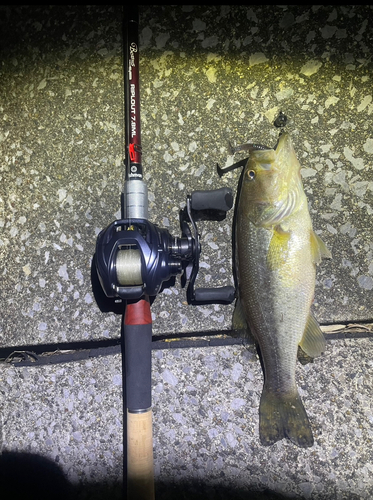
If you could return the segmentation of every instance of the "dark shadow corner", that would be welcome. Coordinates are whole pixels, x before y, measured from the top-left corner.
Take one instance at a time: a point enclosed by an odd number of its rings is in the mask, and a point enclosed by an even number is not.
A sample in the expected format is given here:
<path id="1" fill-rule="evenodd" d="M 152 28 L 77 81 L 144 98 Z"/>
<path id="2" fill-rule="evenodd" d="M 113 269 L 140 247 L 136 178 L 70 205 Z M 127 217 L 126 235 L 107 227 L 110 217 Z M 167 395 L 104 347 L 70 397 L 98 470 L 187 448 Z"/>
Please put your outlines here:
<path id="1" fill-rule="evenodd" d="M 123 500 L 123 490 L 121 482 L 112 483 L 92 483 L 76 485 L 70 483 L 59 465 L 50 459 L 34 453 L 7 451 L 3 451 L 0 457 L 0 500 L 16 500 L 20 499 L 35 500 Z"/>
<path id="2" fill-rule="evenodd" d="M 60 500 L 73 499 L 73 489 L 58 464 L 47 458 L 36 454 L 21 452 L 3 451 L 0 457 L 0 485 L 1 499 L 6 500 L 20 499 L 22 498 L 30 500 L 44 500 L 51 499 Z"/>

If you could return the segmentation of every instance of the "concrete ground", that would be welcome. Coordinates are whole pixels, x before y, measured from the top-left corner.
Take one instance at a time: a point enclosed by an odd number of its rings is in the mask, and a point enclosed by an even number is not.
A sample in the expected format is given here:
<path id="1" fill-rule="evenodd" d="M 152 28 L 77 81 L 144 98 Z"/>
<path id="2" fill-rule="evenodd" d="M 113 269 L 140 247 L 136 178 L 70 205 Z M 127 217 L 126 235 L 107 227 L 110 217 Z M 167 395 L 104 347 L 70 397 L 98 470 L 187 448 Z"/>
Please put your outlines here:
<path id="1" fill-rule="evenodd" d="M 228 186 L 235 190 L 240 172 L 234 171 L 219 179 L 215 163 L 225 166 L 234 162 L 227 148 L 229 139 L 236 145 L 249 140 L 274 146 L 279 132 L 272 124 L 279 112 L 284 111 L 299 160 L 314 227 L 334 255 L 318 267 L 314 311 L 320 323 L 329 327 L 326 353 L 312 364 L 297 367 L 297 383 L 314 431 L 315 446 L 303 450 L 284 440 L 268 448 L 260 446 L 258 431 L 258 405 L 263 382 L 261 368 L 253 346 L 245 345 L 153 349 L 154 454 L 157 498 L 370 499 L 373 495 L 372 323 L 373 319 L 373 190 L 372 81 L 373 11 L 371 6 L 148 6 L 140 9 L 141 109 L 144 172 L 149 189 L 151 221 L 179 236 L 178 213 L 190 191 Z M 38 345 L 41 350 L 114 345 L 120 336 L 121 315 L 99 310 L 91 281 L 91 264 L 97 233 L 120 215 L 124 149 L 121 6 L 0 6 L 0 352 Z M 62 364 L 21 367 L 0 363 L 1 425 L 0 489 L 9 496 L 23 490 L 37 498 L 121 499 L 123 447 L 121 355 L 115 354 Z M 152 306 L 154 335 L 181 335 L 190 332 L 230 330 L 233 305 L 187 306 L 185 292 L 178 283 L 158 296 Z M 231 252 L 232 212 L 222 222 L 199 222 L 202 242 L 201 271 L 196 281 L 199 286 L 232 285 Z M 360 324 L 350 335 L 336 335 L 337 325 Z"/>

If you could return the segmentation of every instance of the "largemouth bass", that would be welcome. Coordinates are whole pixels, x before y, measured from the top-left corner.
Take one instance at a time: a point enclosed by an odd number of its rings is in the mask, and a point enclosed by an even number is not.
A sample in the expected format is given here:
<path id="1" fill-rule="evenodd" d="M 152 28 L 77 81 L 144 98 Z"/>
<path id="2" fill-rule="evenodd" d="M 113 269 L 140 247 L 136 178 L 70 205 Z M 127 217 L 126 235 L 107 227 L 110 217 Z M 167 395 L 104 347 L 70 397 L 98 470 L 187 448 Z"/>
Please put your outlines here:
<path id="1" fill-rule="evenodd" d="M 264 371 L 264 385 L 259 408 L 259 424 L 260 440 L 263 445 L 270 445 L 285 437 L 300 447 L 313 446 L 313 436 L 307 415 L 297 389 L 295 375 L 298 346 L 309 356 L 313 358 L 321 354 L 326 346 L 324 336 L 310 309 L 314 294 L 316 264 L 320 263 L 322 257 L 331 257 L 330 252 L 320 238 L 314 233 L 300 174 L 300 165 L 296 157 L 289 134 L 284 133 L 280 138 L 275 150 L 269 149 L 252 151 L 244 169 L 236 212 L 235 239 L 236 252 L 235 261 L 239 293 L 233 318 L 233 329 L 249 329 L 259 347 Z"/>

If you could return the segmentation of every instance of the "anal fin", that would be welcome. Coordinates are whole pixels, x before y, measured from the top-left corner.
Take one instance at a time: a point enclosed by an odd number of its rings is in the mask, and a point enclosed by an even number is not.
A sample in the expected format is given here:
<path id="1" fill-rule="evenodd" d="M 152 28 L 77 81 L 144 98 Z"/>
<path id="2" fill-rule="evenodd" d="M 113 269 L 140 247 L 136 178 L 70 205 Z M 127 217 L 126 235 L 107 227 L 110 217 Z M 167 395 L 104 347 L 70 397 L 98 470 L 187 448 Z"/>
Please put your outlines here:
<path id="1" fill-rule="evenodd" d="M 299 345 L 304 353 L 308 356 L 312 358 L 318 357 L 325 351 L 326 343 L 324 335 L 316 319 L 311 311 L 310 311 L 302 339 Z"/>

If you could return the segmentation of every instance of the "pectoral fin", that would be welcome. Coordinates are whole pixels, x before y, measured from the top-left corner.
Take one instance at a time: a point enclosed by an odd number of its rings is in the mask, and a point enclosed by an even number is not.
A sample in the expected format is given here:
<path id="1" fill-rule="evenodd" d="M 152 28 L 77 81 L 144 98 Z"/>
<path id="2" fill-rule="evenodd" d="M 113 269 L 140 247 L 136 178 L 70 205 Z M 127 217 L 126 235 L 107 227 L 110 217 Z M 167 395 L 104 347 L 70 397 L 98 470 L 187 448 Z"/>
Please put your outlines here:
<path id="1" fill-rule="evenodd" d="M 310 234 L 311 242 L 311 246 L 313 262 L 318 265 L 321 262 L 322 258 L 332 258 L 332 255 L 330 251 L 320 237 L 313 231 L 312 230 Z"/>
<path id="2" fill-rule="evenodd" d="M 279 225 L 274 228 L 273 233 L 268 250 L 267 257 L 267 264 L 269 269 L 274 270 L 278 268 L 283 265 L 286 260 L 288 253 L 288 245 L 290 237 L 290 232 L 284 231 Z"/>
<path id="3" fill-rule="evenodd" d="M 325 350 L 326 343 L 324 335 L 319 325 L 312 312 L 310 312 L 302 339 L 299 345 L 301 348 L 309 357 L 314 358 L 320 356 Z"/>

